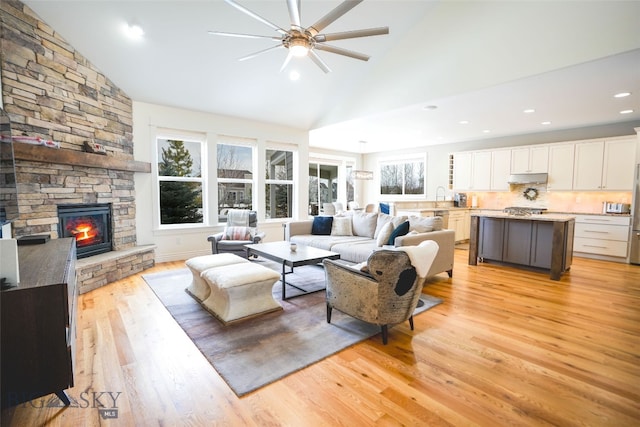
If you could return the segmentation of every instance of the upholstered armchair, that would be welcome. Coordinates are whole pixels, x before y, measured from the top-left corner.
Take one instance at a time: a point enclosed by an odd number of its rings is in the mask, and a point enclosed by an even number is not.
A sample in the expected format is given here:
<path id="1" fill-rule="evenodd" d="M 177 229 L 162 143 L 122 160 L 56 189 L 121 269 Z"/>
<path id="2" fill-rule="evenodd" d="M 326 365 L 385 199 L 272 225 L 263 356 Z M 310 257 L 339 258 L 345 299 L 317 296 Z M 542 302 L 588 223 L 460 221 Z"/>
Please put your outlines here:
<path id="1" fill-rule="evenodd" d="M 208 236 L 207 240 L 211 242 L 212 250 L 212 254 L 227 253 L 234 253 L 240 256 L 247 257 L 246 244 L 260 243 L 264 237 L 265 233 L 257 231 L 257 212 L 252 210 L 230 209 L 227 213 L 227 223 L 223 232 L 218 233 Z"/>
<path id="2" fill-rule="evenodd" d="M 324 260 L 326 280 L 326 298 L 327 322 L 331 323 L 332 309 L 336 309 L 360 320 L 381 326 L 382 340 L 386 346 L 388 339 L 388 326 L 408 320 L 413 331 L 413 313 L 419 302 L 419 298 L 426 279 L 426 275 L 438 251 L 437 243 L 430 241 L 420 248 L 414 247 L 413 253 L 402 250 L 379 250 L 372 253 L 368 259 L 365 268 L 352 267 L 330 260 Z M 419 264 L 417 269 L 413 264 Z"/>

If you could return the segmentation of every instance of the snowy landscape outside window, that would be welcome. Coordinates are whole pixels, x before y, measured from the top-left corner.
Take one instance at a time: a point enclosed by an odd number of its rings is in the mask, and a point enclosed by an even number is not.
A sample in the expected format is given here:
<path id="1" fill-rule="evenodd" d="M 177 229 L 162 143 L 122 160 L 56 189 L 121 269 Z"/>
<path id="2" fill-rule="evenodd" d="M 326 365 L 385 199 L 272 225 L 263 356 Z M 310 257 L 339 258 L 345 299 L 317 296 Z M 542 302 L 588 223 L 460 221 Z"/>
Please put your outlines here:
<path id="1" fill-rule="evenodd" d="M 204 185 L 201 168 L 202 150 L 202 142 L 167 138 L 157 138 L 158 179 L 160 214 L 160 225 L 185 224 L 202 224 L 204 216 L 203 195 L 203 189 Z"/>
<path id="2" fill-rule="evenodd" d="M 425 195 L 425 161 L 413 161 L 401 161 L 385 162 L 380 164 L 380 195 Z"/>

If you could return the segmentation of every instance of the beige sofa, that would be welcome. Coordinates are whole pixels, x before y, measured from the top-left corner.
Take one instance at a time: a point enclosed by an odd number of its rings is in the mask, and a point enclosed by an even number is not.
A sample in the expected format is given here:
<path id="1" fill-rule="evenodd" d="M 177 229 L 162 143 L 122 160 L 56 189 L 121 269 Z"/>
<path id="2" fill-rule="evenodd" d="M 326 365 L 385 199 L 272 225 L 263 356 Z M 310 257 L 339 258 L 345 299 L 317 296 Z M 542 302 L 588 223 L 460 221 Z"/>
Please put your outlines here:
<path id="1" fill-rule="evenodd" d="M 409 233 L 395 238 L 393 243 L 394 247 L 409 246 L 415 246 L 425 240 L 432 240 L 438 243 L 439 251 L 430 269 L 427 278 L 446 271 L 451 278 L 453 269 L 455 240 L 455 230 L 442 229 L 442 217 L 395 217 L 382 213 L 369 213 L 357 212 L 346 216 L 334 216 L 331 234 L 313 234 L 314 220 L 293 221 L 285 224 L 285 240 L 295 243 L 332 251 L 340 254 L 342 260 L 355 263 L 360 263 L 366 261 L 371 253 L 390 242 L 384 240 L 389 228 L 394 228 L 404 222 L 409 220 Z M 390 221 L 392 226 L 384 225 Z"/>

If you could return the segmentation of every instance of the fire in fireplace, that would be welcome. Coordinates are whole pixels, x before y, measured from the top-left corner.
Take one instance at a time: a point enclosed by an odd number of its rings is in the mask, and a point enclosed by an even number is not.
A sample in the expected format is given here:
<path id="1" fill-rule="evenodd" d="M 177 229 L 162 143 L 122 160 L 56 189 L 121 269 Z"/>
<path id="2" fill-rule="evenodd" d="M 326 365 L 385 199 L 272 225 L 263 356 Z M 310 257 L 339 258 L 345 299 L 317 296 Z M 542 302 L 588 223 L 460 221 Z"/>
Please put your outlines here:
<path id="1" fill-rule="evenodd" d="M 60 237 L 76 237 L 77 257 L 82 258 L 110 251 L 112 250 L 111 233 L 111 204 L 71 204 L 69 205 L 59 205 L 58 210 L 59 224 L 58 231 Z"/>

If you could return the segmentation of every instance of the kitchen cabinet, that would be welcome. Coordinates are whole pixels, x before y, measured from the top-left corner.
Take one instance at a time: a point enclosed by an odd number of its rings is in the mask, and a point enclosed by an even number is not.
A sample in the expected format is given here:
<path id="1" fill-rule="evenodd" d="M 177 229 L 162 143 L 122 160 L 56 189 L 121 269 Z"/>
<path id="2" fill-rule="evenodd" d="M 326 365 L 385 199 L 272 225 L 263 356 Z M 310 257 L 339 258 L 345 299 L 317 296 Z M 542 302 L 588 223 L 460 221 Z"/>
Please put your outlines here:
<path id="1" fill-rule="evenodd" d="M 627 255 L 631 216 L 597 215 L 576 215 L 576 226 L 574 242 L 574 252 L 583 254 L 592 255 L 596 257 L 619 257 L 623 262 Z"/>
<path id="2" fill-rule="evenodd" d="M 449 211 L 448 226 L 449 229 L 453 229 L 455 232 L 455 241 L 458 242 L 465 241 L 469 239 L 470 216 L 470 210 L 466 209 L 453 209 Z"/>
<path id="3" fill-rule="evenodd" d="M 471 152 L 453 153 L 453 186 L 454 190 L 461 191 L 469 190 L 471 187 L 471 171 L 472 167 L 471 158 Z"/>
<path id="4" fill-rule="evenodd" d="M 573 190 L 604 190 L 631 191 L 633 187 L 635 161 L 636 157 L 636 139 L 622 139 L 618 140 L 581 142 L 575 144 L 575 152 L 573 186 Z"/>
<path id="5" fill-rule="evenodd" d="M 572 261 L 574 239 L 575 219 L 569 216 L 548 214 L 521 217 L 500 213 L 492 213 L 480 214 L 473 212 L 471 216 L 469 254 L 469 265 L 477 265 L 478 259 L 482 261 L 494 261 L 529 267 L 535 267 L 549 270 L 551 280 L 559 280 L 562 273 L 569 269 Z"/>
<path id="6" fill-rule="evenodd" d="M 53 393 L 67 406 L 70 402 L 64 390 L 73 386 L 73 370 L 75 354 L 75 321 L 77 292 L 75 267 L 76 247 L 74 238 L 51 239 L 45 244 L 19 246 L 20 282 L 17 287 L 2 291 L 1 299 L 2 391 L 3 406 L 11 406 Z"/>
<path id="7" fill-rule="evenodd" d="M 511 167 L 510 169 L 512 174 L 523 173 L 547 173 L 548 171 L 549 146 L 545 145 L 538 145 L 515 148 L 511 149 Z"/>
<path id="8" fill-rule="evenodd" d="M 472 176 L 470 189 L 476 191 L 491 190 L 491 173 L 492 155 L 491 151 L 472 152 L 472 167 L 471 176 Z"/>
<path id="9" fill-rule="evenodd" d="M 548 177 L 547 190 L 573 190 L 573 184 L 574 156 L 575 143 L 563 143 L 561 144 L 552 144 L 549 148 Z"/>
<path id="10" fill-rule="evenodd" d="M 491 152 L 491 190 L 496 191 L 509 191 L 510 188 L 508 183 L 508 179 L 511 172 L 510 164 L 511 160 L 512 150 L 508 149 L 503 150 L 495 150 Z"/>

